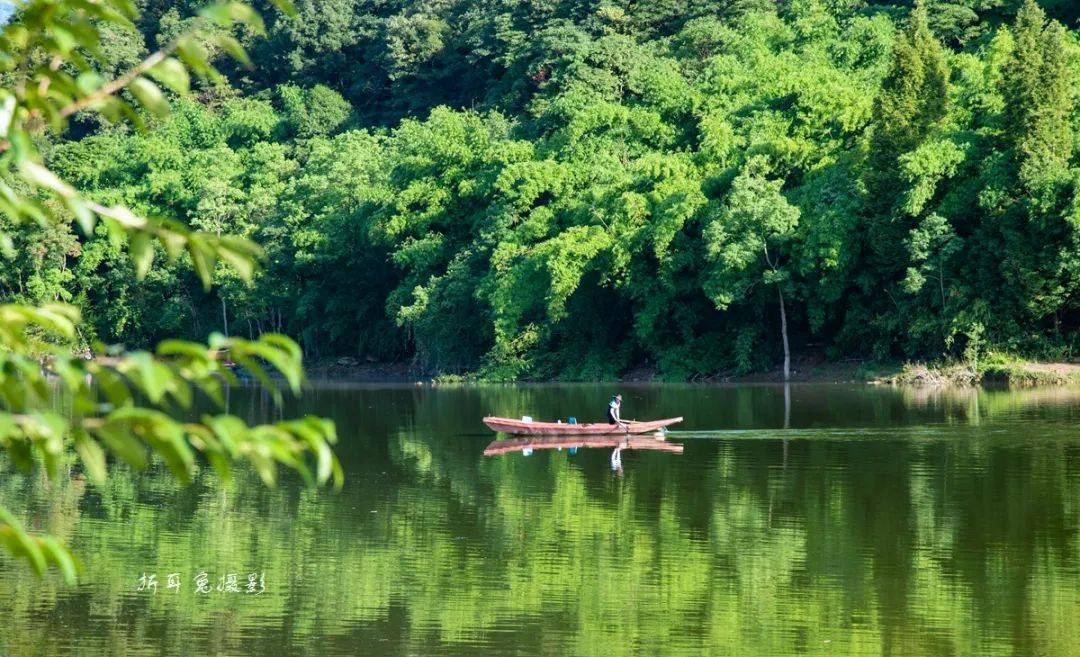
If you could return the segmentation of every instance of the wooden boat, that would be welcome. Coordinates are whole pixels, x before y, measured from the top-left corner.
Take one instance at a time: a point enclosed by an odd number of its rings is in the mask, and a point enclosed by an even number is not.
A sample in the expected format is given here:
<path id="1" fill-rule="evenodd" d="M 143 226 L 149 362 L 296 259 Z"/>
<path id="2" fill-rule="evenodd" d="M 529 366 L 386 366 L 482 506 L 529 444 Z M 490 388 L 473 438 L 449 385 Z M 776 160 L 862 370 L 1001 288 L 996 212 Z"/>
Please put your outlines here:
<path id="1" fill-rule="evenodd" d="M 625 450 L 651 450 L 682 454 L 685 447 L 681 444 L 658 440 L 652 437 L 632 436 L 546 436 L 497 440 L 488 445 L 484 452 L 485 457 L 529 450 L 587 448 L 612 448 L 621 447 Z"/>
<path id="2" fill-rule="evenodd" d="M 496 417 L 486 417 L 482 420 L 489 428 L 495 431 L 519 435 L 610 435 L 619 436 L 634 435 L 655 432 L 682 421 L 682 417 L 640 422 L 636 421 L 626 421 L 623 426 L 607 423 L 590 423 L 578 424 L 526 421 Z"/>

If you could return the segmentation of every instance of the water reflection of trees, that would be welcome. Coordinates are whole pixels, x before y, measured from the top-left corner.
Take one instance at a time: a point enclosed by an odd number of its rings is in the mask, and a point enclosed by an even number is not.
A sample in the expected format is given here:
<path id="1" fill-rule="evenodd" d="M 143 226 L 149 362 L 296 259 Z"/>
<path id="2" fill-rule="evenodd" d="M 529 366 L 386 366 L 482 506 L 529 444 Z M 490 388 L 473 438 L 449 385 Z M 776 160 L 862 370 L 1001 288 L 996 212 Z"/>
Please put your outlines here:
<path id="1" fill-rule="evenodd" d="M 338 497 L 287 487 L 268 492 L 241 479 L 228 487 L 207 480 L 183 490 L 152 474 L 115 477 L 100 491 L 71 476 L 49 485 L 3 472 L 0 497 L 12 508 L 18 500 L 34 523 L 67 538 L 88 558 L 86 582 L 75 594 L 21 577 L 0 564 L 0 606 L 13 612 L 0 633 L 0 643 L 13 655 L 68 653 L 189 654 L 193 651 L 274 654 L 396 654 L 559 653 L 558 645 L 582 655 L 658 654 L 1070 654 L 1080 636 L 1078 444 L 1063 439 L 1023 443 L 1022 428 L 1005 438 L 968 433 L 972 423 L 960 422 L 928 440 L 925 430 L 899 430 L 892 440 L 791 440 L 785 458 L 780 440 L 689 442 L 684 457 L 634 453 L 621 480 L 610 477 L 604 452 L 482 459 L 486 435 L 469 436 L 472 418 L 493 410 L 522 415 L 542 405 L 590 404 L 589 389 L 572 390 L 558 400 L 473 388 L 448 397 L 421 390 L 374 393 L 348 405 L 332 394 L 315 397 L 316 410 L 336 416 L 343 429 L 342 459 L 352 476 Z M 272 594 L 257 598 L 134 595 L 132 589 L 140 571 L 266 569 Z M 1037 416 L 1048 421 L 1069 416 L 1070 398 L 975 392 L 983 420 Z M 972 396 L 894 397 L 861 408 L 864 417 L 894 417 L 896 413 L 946 414 L 971 406 Z M 765 388 L 716 401 L 725 409 L 741 407 L 756 418 L 778 398 Z M 828 410 L 800 411 L 807 394 L 793 390 L 793 424 L 825 422 Z M 851 417 L 851 400 L 825 399 Z"/>

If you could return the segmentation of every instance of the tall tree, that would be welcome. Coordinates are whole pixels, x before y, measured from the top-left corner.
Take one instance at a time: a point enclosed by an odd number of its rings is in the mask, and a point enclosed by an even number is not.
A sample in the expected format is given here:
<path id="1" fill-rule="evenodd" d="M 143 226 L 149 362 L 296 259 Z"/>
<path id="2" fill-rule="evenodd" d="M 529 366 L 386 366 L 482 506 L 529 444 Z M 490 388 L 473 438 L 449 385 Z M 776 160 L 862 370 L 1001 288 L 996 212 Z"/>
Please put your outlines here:
<path id="1" fill-rule="evenodd" d="M 942 122 L 948 112 L 949 68 L 944 48 L 929 28 L 925 6 L 919 2 L 911 13 L 907 29 L 894 46 L 890 69 L 883 83 L 876 103 L 870 159 L 870 170 L 872 193 L 879 203 L 887 204 L 882 210 L 887 210 L 897 197 L 899 191 L 896 183 L 895 162 L 899 156 L 914 149 Z"/>
<path id="2" fill-rule="evenodd" d="M 1013 29 L 1015 41 L 1013 53 L 1005 69 L 1003 87 L 1006 104 L 1006 133 L 1012 142 L 1019 178 L 1030 191 L 1037 191 L 1062 180 L 1067 176 L 1074 143 L 1071 119 L 1074 108 L 1074 74 L 1070 68 L 1068 36 L 1060 23 L 1047 21 L 1046 14 L 1034 0 L 1027 0 L 1019 11 Z"/>
<path id="3" fill-rule="evenodd" d="M 1002 258 L 1009 296 L 1036 321 L 1052 317 L 1056 328 L 1060 320 L 1059 313 L 1074 301 L 1080 273 L 1080 226 L 1076 219 L 1076 182 L 1079 172 L 1072 164 L 1075 140 L 1073 125 L 1078 78 L 1074 63 L 1079 53 L 1076 45 L 1059 22 L 1049 21 L 1035 0 L 1026 0 L 1018 14 L 1012 30 L 1015 45 L 1005 65 L 1001 81 L 1004 109 L 1002 136 L 1007 165 L 1001 172 L 1007 177 L 994 183 L 1009 192 L 1008 202 L 999 224 L 993 227 L 1002 241 Z"/>
<path id="4" fill-rule="evenodd" d="M 897 322 L 883 328 L 884 335 L 876 339 L 875 352 L 886 357 L 894 348 L 897 325 L 905 322 L 904 311 L 894 299 L 902 293 L 902 281 L 909 263 L 907 253 L 900 247 L 918 221 L 903 209 L 907 181 L 899 162 L 938 132 L 949 111 L 949 68 L 945 49 L 930 29 L 925 6 L 919 2 L 910 14 L 906 30 L 894 45 L 890 67 L 883 81 L 875 106 L 866 172 L 868 222 L 866 226 L 868 253 L 862 269 L 873 272 L 873 284 L 867 285 L 871 278 L 864 278 L 860 291 L 871 315 L 896 318 Z"/>
<path id="5" fill-rule="evenodd" d="M 762 160 L 751 160 L 732 184 L 732 189 L 715 211 L 714 217 L 707 225 L 704 235 L 712 266 L 706 273 L 705 290 L 718 309 L 724 310 L 734 303 L 748 299 L 758 285 L 774 285 L 779 303 L 781 338 L 784 356 L 783 373 L 785 381 L 790 378 L 790 351 L 784 287 L 788 285 L 789 273 L 786 268 L 788 243 L 797 225 L 800 214 L 798 208 L 790 204 L 781 192 L 782 181 L 765 178 Z"/>

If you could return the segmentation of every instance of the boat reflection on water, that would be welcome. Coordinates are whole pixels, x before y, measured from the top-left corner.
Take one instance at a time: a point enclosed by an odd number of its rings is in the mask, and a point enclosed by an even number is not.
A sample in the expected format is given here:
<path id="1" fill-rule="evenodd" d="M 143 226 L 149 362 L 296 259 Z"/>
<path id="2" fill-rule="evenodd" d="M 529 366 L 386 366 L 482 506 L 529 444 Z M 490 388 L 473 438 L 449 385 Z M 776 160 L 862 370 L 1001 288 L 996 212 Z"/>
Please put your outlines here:
<path id="1" fill-rule="evenodd" d="M 605 448 L 628 450 L 646 450 L 661 451 L 679 454 L 683 453 L 684 445 L 680 443 L 673 443 L 661 438 L 650 436 L 553 436 L 545 437 L 535 436 L 529 437 L 524 436 L 512 438 L 495 440 L 484 449 L 484 456 L 496 456 L 510 453 L 546 449 Z"/>
<path id="2" fill-rule="evenodd" d="M 526 456 L 531 455 L 534 450 L 553 449 L 566 449 L 572 454 L 582 448 L 605 448 L 612 449 L 611 462 L 612 470 L 621 474 L 622 468 L 622 452 L 628 450 L 644 450 L 659 451 L 677 454 L 683 454 L 684 444 L 668 442 L 663 435 L 655 436 L 586 436 L 522 436 L 492 441 L 484 450 L 484 455 L 489 457 L 519 452 Z"/>

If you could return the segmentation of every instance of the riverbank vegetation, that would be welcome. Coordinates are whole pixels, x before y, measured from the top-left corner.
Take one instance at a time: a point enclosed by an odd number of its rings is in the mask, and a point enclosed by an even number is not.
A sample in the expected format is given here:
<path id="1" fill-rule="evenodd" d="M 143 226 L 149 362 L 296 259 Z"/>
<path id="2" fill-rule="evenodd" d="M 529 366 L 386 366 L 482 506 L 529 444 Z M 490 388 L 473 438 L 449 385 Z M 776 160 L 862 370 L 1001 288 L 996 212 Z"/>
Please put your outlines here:
<path id="1" fill-rule="evenodd" d="M 86 236 L 68 224 L 0 226 L 15 242 L 0 276 L 0 296 L 25 303 L 65 300 L 83 310 L 86 340 L 141 346 L 171 335 L 203 340 L 211 331 L 251 337 L 273 330 L 296 337 L 309 357 L 412 363 L 429 374 L 470 374 L 489 379 L 618 377 L 643 366 L 669 380 L 779 368 L 786 353 L 891 361 L 950 359 L 974 364 L 994 351 L 1053 361 L 1073 358 L 1080 315 L 1080 163 L 1076 154 L 1080 73 L 1076 7 L 1069 2 L 930 0 L 915 11 L 908 3 L 837 0 L 671 2 L 429 3 L 336 0 L 297 3 L 298 15 L 267 15 L 267 38 L 234 30 L 259 65 L 249 70 L 221 61 L 231 82 L 203 82 L 146 133 L 80 113 L 63 136 L 42 146 L 48 167 L 104 205 L 124 203 L 140 214 L 174 220 L 206 233 L 242 235 L 263 245 L 268 260 L 249 285 L 219 264 L 220 287 L 206 292 L 191 257 L 156 258 L 141 282 L 125 245 L 100 226 Z M 194 4 L 145 2 L 134 31 L 118 29 L 104 46 L 108 66 L 120 71 L 193 22 Z"/>
<path id="2" fill-rule="evenodd" d="M 1047 385 L 1069 385 L 1080 384 L 1080 365 L 1065 363 L 1040 363 L 993 355 L 981 362 L 966 362 L 960 361 L 933 365 L 915 364 L 906 364 L 896 372 L 875 377 L 871 380 L 878 383 L 939 386 L 958 385 L 967 386 L 981 383 L 1004 384 L 1015 387 L 1027 387 Z"/>

